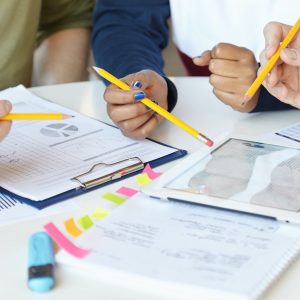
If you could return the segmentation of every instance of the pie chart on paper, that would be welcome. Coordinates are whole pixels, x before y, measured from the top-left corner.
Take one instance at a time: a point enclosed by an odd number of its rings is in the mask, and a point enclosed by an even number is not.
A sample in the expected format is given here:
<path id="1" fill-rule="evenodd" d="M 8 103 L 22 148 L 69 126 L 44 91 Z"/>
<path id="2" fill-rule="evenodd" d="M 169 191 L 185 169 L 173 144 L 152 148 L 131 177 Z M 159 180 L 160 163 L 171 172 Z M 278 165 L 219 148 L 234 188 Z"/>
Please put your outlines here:
<path id="1" fill-rule="evenodd" d="M 41 128 L 40 133 L 45 136 L 50 137 L 59 138 L 57 137 L 62 137 L 67 138 L 72 136 L 78 133 L 78 127 L 64 123 L 54 123 Z"/>

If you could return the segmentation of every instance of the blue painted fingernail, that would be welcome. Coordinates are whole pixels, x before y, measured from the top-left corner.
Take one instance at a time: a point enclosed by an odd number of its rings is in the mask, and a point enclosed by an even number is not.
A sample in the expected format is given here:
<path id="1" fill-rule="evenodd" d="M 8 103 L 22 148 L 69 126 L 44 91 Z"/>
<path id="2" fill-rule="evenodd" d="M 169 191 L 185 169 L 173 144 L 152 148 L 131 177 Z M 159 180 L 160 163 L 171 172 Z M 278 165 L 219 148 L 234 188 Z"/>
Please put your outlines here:
<path id="1" fill-rule="evenodd" d="M 137 100 L 141 100 L 145 98 L 145 93 L 143 92 L 138 92 L 134 95 L 134 99 Z"/>
<path id="2" fill-rule="evenodd" d="M 141 88 L 142 87 L 142 83 L 139 81 L 135 81 L 132 86 L 136 88 Z"/>

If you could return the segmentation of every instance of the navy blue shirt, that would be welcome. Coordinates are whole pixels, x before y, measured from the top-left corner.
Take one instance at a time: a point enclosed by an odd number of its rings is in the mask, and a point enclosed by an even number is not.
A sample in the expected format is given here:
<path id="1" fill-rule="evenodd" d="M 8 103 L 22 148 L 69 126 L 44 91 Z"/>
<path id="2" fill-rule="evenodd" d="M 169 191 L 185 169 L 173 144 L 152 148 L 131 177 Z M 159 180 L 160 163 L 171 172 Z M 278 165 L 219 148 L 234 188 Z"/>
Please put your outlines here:
<path id="1" fill-rule="evenodd" d="M 164 64 L 162 54 L 162 50 L 168 45 L 169 31 L 167 21 L 170 16 L 170 8 L 168 0 L 99 0 L 97 3 L 94 15 L 94 20 L 92 38 L 92 46 L 96 64 L 107 70 L 119 78 L 145 69 L 150 69 L 165 77 L 168 85 L 168 94 L 169 110 L 173 109 L 177 100 L 177 91 L 175 86 L 171 81 L 166 78 L 163 70 Z M 272 110 L 278 110 L 295 108 L 280 101 L 274 97 L 262 86 L 260 96 L 256 107 L 253 112 Z"/>

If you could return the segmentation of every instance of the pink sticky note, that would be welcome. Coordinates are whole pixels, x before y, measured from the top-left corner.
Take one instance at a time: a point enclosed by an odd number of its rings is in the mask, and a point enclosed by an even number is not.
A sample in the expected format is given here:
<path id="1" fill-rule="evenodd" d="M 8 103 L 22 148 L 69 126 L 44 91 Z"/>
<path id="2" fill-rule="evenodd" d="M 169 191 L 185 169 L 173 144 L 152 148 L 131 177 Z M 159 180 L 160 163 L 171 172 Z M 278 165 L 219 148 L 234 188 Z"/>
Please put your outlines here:
<path id="1" fill-rule="evenodd" d="M 154 179 L 158 177 L 163 173 L 153 171 L 153 170 L 150 165 L 151 164 L 147 164 L 143 171 L 143 173 L 147 173 L 150 179 L 154 180 Z"/>
<path id="2" fill-rule="evenodd" d="M 44 227 L 47 232 L 56 243 L 62 248 L 70 254 L 76 257 L 81 259 L 83 258 L 90 253 L 90 250 L 83 249 L 77 246 L 68 239 L 52 222 L 48 223 L 49 224 L 44 225 Z"/>
<path id="3" fill-rule="evenodd" d="M 119 193 L 128 197 L 131 197 L 137 193 L 138 193 L 138 191 L 134 189 L 127 187 L 124 186 L 120 188 L 116 191 Z"/>

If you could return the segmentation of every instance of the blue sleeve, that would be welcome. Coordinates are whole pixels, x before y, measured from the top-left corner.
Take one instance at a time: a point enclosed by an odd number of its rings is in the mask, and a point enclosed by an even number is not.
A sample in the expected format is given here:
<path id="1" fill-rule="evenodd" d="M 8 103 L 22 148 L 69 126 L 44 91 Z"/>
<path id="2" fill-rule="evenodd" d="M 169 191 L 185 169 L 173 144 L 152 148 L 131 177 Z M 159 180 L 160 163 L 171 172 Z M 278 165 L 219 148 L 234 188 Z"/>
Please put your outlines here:
<path id="1" fill-rule="evenodd" d="M 163 68 L 164 64 L 161 51 L 167 46 L 168 40 L 168 29 L 167 20 L 170 16 L 169 0 L 98 0 L 94 13 L 92 41 L 93 52 L 97 66 L 106 69 L 117 77 L 121 77 L 145 69 L 150 69 L 164 76 Z"/>
<path id="2" fill-rule="evenodd" d="M 251 112 L 252 112 L 273 111 L 294 109 L 296 108 L 288 104 L 282 102 L 275 97 L 270 94 L 264 86 L 261 86 L 260 91 L 260 93 L 257 105 Z"/>

